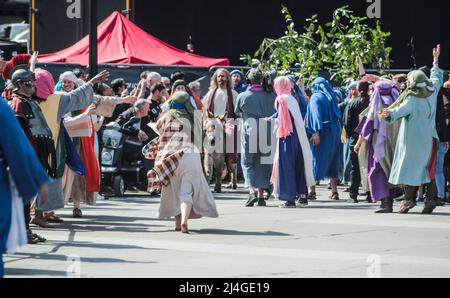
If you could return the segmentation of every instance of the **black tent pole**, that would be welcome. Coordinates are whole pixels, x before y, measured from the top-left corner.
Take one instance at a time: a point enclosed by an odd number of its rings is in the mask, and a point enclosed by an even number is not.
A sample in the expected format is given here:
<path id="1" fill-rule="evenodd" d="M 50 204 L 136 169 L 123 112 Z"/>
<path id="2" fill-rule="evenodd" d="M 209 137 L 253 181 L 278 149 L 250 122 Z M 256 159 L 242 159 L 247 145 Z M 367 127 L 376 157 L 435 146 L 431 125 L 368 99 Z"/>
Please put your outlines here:
<path id="1" fill-rule="evenodd" d="M 90 10 L 89 8 L 90 14 L 89 26 L 90 30 L 89 37 L 90 42 L 89 47 L 89 71 L 90 79 L 98 73 L 98 57 L 97 52 L 98 54 L 97 39 L 97 8 L 98 10 L 97 0 L 89 0 Z"/>

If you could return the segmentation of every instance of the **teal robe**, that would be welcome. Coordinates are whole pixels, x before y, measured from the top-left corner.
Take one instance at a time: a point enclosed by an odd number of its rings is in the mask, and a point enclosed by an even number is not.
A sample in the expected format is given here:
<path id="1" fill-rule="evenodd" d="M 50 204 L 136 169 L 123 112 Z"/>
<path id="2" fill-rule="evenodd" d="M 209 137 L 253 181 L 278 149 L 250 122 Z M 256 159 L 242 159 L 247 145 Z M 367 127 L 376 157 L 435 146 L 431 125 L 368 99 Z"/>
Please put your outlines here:
<path id="1" fill-rule="evenodd" d="M 420 98 L 413 96 L 407 97 L 403 103 L 397 108 L 390 110 L 390 117 L 385 120 L 389 125 L 398 120 L 401 121 L 394 157 L 389 183 L 397 185 L 419 186 L 425 184 L 430 183 L 430 178 L 428 168 L 432 153 L 433 139 L 438 139 L 436 130 L 435 121 L 437 98 L 439 91 L 443 84 L 443 72 L 441 69 L 434 67 L 431 72 L 431 77 L 435 90 L 431 96 L 427 98 Z"/>

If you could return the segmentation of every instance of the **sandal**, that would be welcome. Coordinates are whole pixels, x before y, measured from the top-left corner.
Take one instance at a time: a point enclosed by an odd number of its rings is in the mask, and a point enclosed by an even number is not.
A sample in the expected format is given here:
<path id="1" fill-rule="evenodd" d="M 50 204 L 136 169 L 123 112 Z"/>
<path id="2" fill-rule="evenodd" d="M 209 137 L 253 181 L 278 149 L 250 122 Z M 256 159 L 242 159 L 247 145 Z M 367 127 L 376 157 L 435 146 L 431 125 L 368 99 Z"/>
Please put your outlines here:
<path id="1" fill-rule="evenodd" d="M 80 209 L 76 208 L 77 209 L 73 209 L 73 218 L 81 218 L 83 217 L 82 212 Z"/>
<path id="2" fill-rule="evenodd" d="M 338 201 L 340 200 L 339 195 L 338 193 L 333 193 L 331 197 L 330 198 L 331 200 Z"/>
<path id="3" fill-rule="evenodd" d="M 31 232 L 29 230 L 27 233 L 27 243 L 30 245 L 34 245 L 39 243 L 40 242 L 36 239 L 37 238 L 33 236 L 36 235 Z"/>
<path id="4" fill-rule="evenodd" d="M 47 241 L 47 239 L 37 234 L 32 233 L 31 236 L 34 239 L 38 242 L 41 243 L 43 243 Z"/>
<path id="5" fill-rule="evenodd" d="M 316 201 L 317 199 L 317 194 L 314 192 L 312 192 L 308 194 L 307 199 L 309 201 Z"/>
<path id="6" fill-rule="evenodd" d="M 36 217 L 32 219 L 31 224 L 33 224 L 42 228 L 53 228 L 55 227 L 51 225 L 43 218 L 38 219 Z"/>
<path id="7" fill-rule="evenodd" d="M 48 222 L 51 223 L 55 223 L 59 224 L 64 222 L 65 221 L 58 216 L 53 213 L 54 214 L 49 214 L 43 218 Z"/>
<path id="8" fill-rule="evenodd" d="M 249 194 L 248 200 L 245 205 L 247 207 L 254 207 L 254 206 L 259 200 L 257 196 L 257 193 L 252 193 L 254 194 Z"/>

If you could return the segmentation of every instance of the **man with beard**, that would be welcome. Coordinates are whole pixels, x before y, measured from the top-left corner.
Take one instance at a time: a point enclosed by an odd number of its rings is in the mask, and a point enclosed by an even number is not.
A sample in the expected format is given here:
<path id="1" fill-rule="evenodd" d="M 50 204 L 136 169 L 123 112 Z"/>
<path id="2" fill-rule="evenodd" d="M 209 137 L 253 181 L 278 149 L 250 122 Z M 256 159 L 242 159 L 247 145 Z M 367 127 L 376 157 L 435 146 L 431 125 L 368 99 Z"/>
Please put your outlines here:
<path id="1" fill-rule="evenodd" d="M 243 84 L 245 83 L 245 77 L 243 73 L 241 71 L 237 70 L 233 70 L 231 73 L 231 77 L 233 89 L 240 94 L 246 91 L 247 89 L 247 85 Z"/>
<path id="2" fill-rule="evenodd" d="M 150 108 L 148 116 L 150 118 L 151 122 L 155 122 L 157 121 L 162 110 L 161 109 L 161 104 L 164 103 L 169 96 L 165 87 L 164 84 L 160 83 L 152 86 L 151 90 L 151 94 L 148 99 L 149 104 Z"/>
<path id="3" fill-rule="evenodd" d="M 234 126 L 234 120 L 236 119 L 235 112 L 235 108 L 238 94 L 231 86 L 231 77 L 229 72 L 225 69 L 221 68 L 216 71 L 211 79 L 210 90 L 205 96 L 203 105 L 206 109 L 207 115 L 220 118 L 224 118 L 228 125 L 229 126 Z M 235 132 L 230 135 L 224 135 L 224 145 L 225 151 L 221 151 L 226 154 L 226 158 L 225 158 L 228 171 L 230 175 L 230 185 L 227 187 L 235 189 L 237 188 L 237 175 L 236 171 L 237 157 L 236 131 L 232 130 Z"/>

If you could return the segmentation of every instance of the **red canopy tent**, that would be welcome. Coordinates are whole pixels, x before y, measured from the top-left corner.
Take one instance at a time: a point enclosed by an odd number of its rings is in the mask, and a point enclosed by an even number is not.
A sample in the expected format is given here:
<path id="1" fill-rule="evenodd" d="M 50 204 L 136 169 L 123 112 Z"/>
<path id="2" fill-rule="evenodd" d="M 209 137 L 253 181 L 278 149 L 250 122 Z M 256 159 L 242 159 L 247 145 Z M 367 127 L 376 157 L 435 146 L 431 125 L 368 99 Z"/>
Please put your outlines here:
<path id="1" fill-rule="evenodd" d="M 165 43 L 144 31 L 126 18 L 120 12 L 115 12 L 98 26 L 98 64 L 110 63 L 127 64 L 146 64 L 169 65 L 187 65 L 207 67 L 218 66 L 228 66 L 230 63 L 228 59 L 218 59 L 199 56 L 183 51 Z M 39 55 L 39 62 L 43 63 L 54 62 L 58 62 L 75 63 L 83 65 L 87 65 L 89 60 L 89 36 L 86 36 L 71 47 L 55 53 Z"/>

